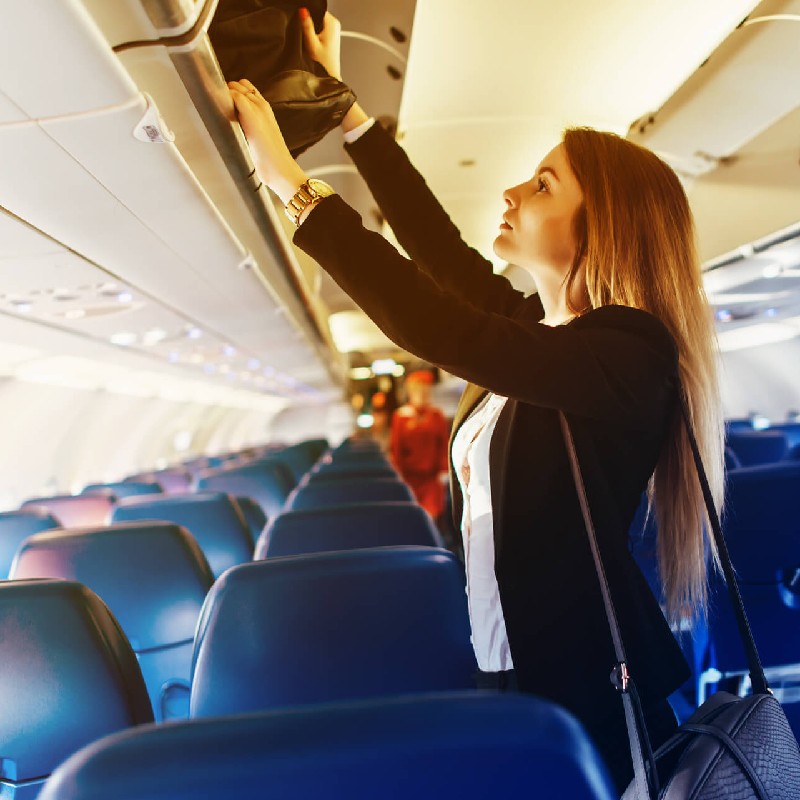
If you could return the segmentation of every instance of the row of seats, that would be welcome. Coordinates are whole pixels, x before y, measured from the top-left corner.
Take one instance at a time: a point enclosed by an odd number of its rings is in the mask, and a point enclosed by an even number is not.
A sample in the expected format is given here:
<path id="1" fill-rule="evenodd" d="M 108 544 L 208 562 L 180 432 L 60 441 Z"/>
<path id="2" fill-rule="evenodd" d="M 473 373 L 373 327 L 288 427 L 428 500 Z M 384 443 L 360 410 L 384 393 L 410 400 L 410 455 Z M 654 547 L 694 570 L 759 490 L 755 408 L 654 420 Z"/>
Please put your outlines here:
<path id="1" fill-rule="evenodd" d="M 0 706 L 14 705 L 13 731 L 0 725 L 3 747 L 0 791 L 15 799 L 33 797 L 48 773 L 69 752 L 110 731 L 181 716 L 203 717 L 272 709 L 258 719 L 259 730 L 273 730 L 272 743 L 262 737 L 255 763 L 275 788 L 282 757 L 266 756 L 298 721 L 298 711 L 280 711 L 288 706 L 326 704 L 306 711 L 294 743 L 317 768 L 322 739 L 312 745 L 314 725 L 335 734 L 340 748 L 347 718 L 361 720 L 355 731 L 374 744 L 383 735 L 386 762 L 401 765 L 393 719 L 419 729 L 405 745 L 419 752 L 420 771 L 404 785 L 420 790 L 435 785 L 423 768 L 435 752 L 439 776 L 443 752 L 452 752 L 452 737 L 431 735 L 433 722 L 449 718 L 489 756 L 488 765 L 501 754 L 502 730 L 482 730 L 479 723 L 497 713 L 492 700 L 472 692 L 460 699 L 455 692 L 472 687 L 475 668 L 460 563 L 443 549 L 432 519 L 404 493 L 399 501 L 282 511 L 273 518 L 259 537 L 255 562 L 225 568 L 220 578 L 211 567 L 215 542 L 207 534 L 245 530 L 235 502 L 223 492 L 173 496 L 120 495 L 114 497 L 113 525 L 46 531 L 28 537 L 15 556 L 11 580 L 0 584 L 0 660 L 11 665 L 12 679 L 0 685 Z M 562 711 L 529 698 L 516 714 L 539 725 L 520 739 L 520 766 L 527 784 L 553 785 L 558 772 L 530 774 L 535 759 L 562 760 L 580 797 L 610 797 L 604 771 L 577 723 Z M 295 498 L 329 485 L 358 486 L 400 484 L 383 458 L 369 448 L 353 447 L 341 452 L 342 475 L 332 454 L 302 476 Z M 170 753 L 162 729 L 184 744 L 200 734 L 217 756 L 242 757 L 227 720 L 222 729 L 199 722 L 148 731 L 159 754 Z M 64 641 L 72 642 L 75 665 L 89 646 L 74 628 L 102 629 L 84 669 L 60 667 Z M 123 679 L 116 705 L 97 695 L 108 713 L 98 715 L 88 698 L 92 685 L 108 683 L 104 670 Z M 343 750 L 339 771 L 351 769 L 339 796 L 352 796 L 362 754 Z M 91 778 L 88 791 L 115 797 L 135 785 L 115 773 L 111 787 Z M 218 796 L 232 776 L 228 768 L 203 781 L 205 796 Z M 79 777 L 55 778 L 55 797 L 82 785 Z M 286 784 L 290 796 L 307 797 L 294 769 Z M 53 606 L 74 607 L 87 606 L 69 620 L 52 612 Z M 39 611 L 19 625 L 14 611 L 21 603 Z M 42 677 L 49 692 L 66 700 L 60 705 L 42 704 Z M 322 502 L 340 503 L 343 492 L 321 492 Z M 497 720 L 515 738 L 513 713 Z M 122 734 L 136 751 L 142 741 L 138 733 Z M 136 712 L 125 717 L 114 709 L 123 700 Z M 43 676 L 37 666 L 48 659 L 56 665 Z M 178 763 L 167 757 L 160 780 Z M 248 778 L 244 783 L 252 792 L 263 785 Z M 75 717 L 76 726 L 62 725 L 65 713 Z M 562 738 L 554 753 L 548 754 L 559 731 Z M 102 487 L 91 487 L 96 496 L 108 498 Z M 429 696 L 440 689 L 452 693 L 444 698 Z M 329 714 L 330 702 L 346 703 Z M 373 775 L 386 779 L 386 765 Z M 173 786 L 164 796 L 180 796 Z M 52 575 L 71 580 L 41 580 Z M 353 705 L 364 697 L 375 702 Z M 204 532 L 197 539 L 187 529 Z M 42 602 L 30 600 L 39 591 Z"/>
<path id="2" fill-rule="evenodd" d="M 603 767 L 578 724 L 564 711 L 536 698 L 508 698 L 457 693 L 458 687 L 468 687 L 474 666 L 464 623 L 451 627 L 450 607 L 463 619 L 463 594 L 441 550 L 362 551 L 278 560 L 233 568 L 208 603 L 198 637 L 191 715 L 212 720 L 129 730 L 152 719 L 140 673 L 123 634 L 101 601 L 81 584 L 62 581 L 10 581 L 0 586 L 0 647 L 8 686 L 0 729 L 3 743 L 4 791 L 17 800 L 33 798 L 46 778 L 66 755 L 108 733 L 128 731 L 94 744 L 61 767 L 41 797 L 248 797 L 263 796 L 264 788 L 286 797 L 329 796 L 406 796 L 409 790 L 428 798 L 450 784 L 463 786 L 462 797 L 486 797 L 500 785 L 551 792 L 568 787 L 572 798 L 613 797 Z M 343 586 L 353 587 L 342 604 L 302 601 L 327 582 L 338 600 Z M 444 615 L 409 611 L 411 590 L 427 602 L 444 602 Z M 294 580 L 257 580 L 258 569 L 288 573 Z M 344 568 L 340 582 L 325 564 L 340 560 Z M 507 758 L 514 765 L 511 774 L 494 775 Z M 276 606 L 243 604 L 248 600 L 272 600 Z M 311 586 L 301 579 L 304 566 L 311 571 Z M 258 715 L 230 716 L 238 712 L 259 710 Z M 478 761 L 465 766 L 467 755 Z M 248 612 L 240 630 L 242 609 Z"/>
<path id="3" fill-rule="evenodd" d="M 137 497 L 117 502 L 114 513 L 142 513 L 137 519 L 100 528 L 71 530 L 33 535 L 15 558 L 15 578 L 35 573 L 58 574 L 93 586 L 114 611 L 136 652 L 159 720 L 182 715 L 189 697 L 192 717 L 274 709 L 244 727 L 262 732 L 253 748 L 243 750 L 238 719 L 217 723 L 193 722 L 120 735 L 73 758 L 47 788 L 59 797 L 135 796 L 138 769 L 148 774 L 147 790 L 138 797 L 210 796 L 210 784 L 246 798 L 265 784 L 303 798 L 318 774 L 330 790 L 333 773 L 341 780 L 339 796 L 351 796 L 366 777 L 357 767 L 364 753 L 340 747 L 348 719 L 361 721 L 352 729 L 384 756 L 387 763 L 373 771 L 374 795 L 398 796 L 431 788 L 431 769 L 451 788 L 454 782 L 438 769 L 449 762 L 454 769 L 464 756 L 453 742 L 486 750 L 488 768 L 503 748 L 492 749 L 478 723 L 492 718 L 495 698 L 482 698 L 474 692 L 460 699 L 454 691 L 472 686 L 474 667 L 460 564 L 440 544 L 434 524 L 423 510 L 407 500 L 296 511 L 288 505 L 269 521 L 258 541 L 256 556 L 266 560 L 229 567 L 217 580 L 201 545 L 179 524 L 145 521 L 149 510 L 195 509 L 190 523 L 211 519 L 207 497 Z M 505 729 L 519 743 L 520 771 L 508 786 L 564 786 L 565 767 L 577 797 L 611 797 L 605 772 L 579 727 L 559 709 L 526 697 L 519 707 L 506 698 L 515 711 L 499 716 L 488 737 L 501 743 Z M 295 496 L 319 486 L 353 483 L 353 471 L 362 473 L 355 483 L 396 482 L 373 452 L 352 445 L 326 457 L 301 477 Z M 183 769 L 170 780 L 169 753 L 195 751 L 193 743 L 215 756 L 190 776 Z M 433 735 L 434 719 L 461 720 L 462 738 Z M 41 779 L 15 768 L 11 779 L 18 794 Z M 419 765 L 401 781 L 385 781 L 403 758 Z M 477 774 L 464 783 L 464 797 L 484 796 Z M 310 769 L 281 771 L 277 765 L 295 762 L 303 752 Z M 520 738 L 513 715 L 539 725 Z M 6 587 L 35 585 L 23 579 L 0 585 L 0 605 L 7 596 Z M 27 626 L 28 655 L 17 659 L 21 669 L 31 660 L 31 625 Z M 298 709 L 321 701 L 345 703 L 337 707 Z M 189 679 L 176 676 L 193 652 Z M 443 688 L 451 692 L 446 698 L 416 696 Z M 406 547 L 380 547 L 410 534 Z M 122 775 L 112 753 L 117 753 L 132 775 Z M 12 657 L 20 636 L 5 638 Z M 340 756 L 336 765 L 329 764 L 334 741 Z M 341 500 L 342 494 L 327 491 L 325 503 Z M 477 772 L 496 789 L 497 781 L 480 768 Z M 160 767 L 157 780 L 150 769 L 155 753 Z M 40 580 L 38 586 L 77 586 Z M 562 770 L 537 766 L 544 759 Z M 36 740 L 47 749 L 40 725 Z M 242 772 L 243 751 L 252 757 Z M 406 700 L 378 700 L 404 694 Z"/>

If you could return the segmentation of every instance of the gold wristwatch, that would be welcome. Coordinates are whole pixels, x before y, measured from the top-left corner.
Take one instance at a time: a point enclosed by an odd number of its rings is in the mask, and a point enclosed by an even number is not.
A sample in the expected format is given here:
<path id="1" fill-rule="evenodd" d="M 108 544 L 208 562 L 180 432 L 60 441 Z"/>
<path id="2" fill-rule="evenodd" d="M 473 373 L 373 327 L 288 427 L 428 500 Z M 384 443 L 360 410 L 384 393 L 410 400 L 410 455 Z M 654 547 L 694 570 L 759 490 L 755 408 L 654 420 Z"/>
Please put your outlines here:
<path id="1" fill-rule="evenodd" d="M 318 202 L 322 199 L 336 193 L 330 185 L 319 179 L 311 178 L 302 184 L 292 198 L 285 204 L 285 211 L 290 220 L 294 223 L 297 228 L 300 224 L 300 219 L 305 210 Z"/>

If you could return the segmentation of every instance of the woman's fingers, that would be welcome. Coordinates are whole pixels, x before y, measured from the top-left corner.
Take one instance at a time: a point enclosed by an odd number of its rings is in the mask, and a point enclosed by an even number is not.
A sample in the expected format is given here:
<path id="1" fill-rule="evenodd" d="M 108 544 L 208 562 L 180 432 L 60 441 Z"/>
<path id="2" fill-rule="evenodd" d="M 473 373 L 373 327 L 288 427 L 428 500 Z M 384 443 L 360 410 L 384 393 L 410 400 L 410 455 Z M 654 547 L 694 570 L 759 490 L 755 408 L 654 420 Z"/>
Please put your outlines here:
<path id="1" fill-rule="evenodd" d="M 340 53 L 340 32 L 341 26 L 337 18 L 327 11 L 323 19 L 323 28 L 319 35 L 315 31 L 313 19 L 307 9 L 301 8 L 299 13 L 305 48 L 313 60 L 321 64 L 331 76 L 341 80 Z"/>
<path id="2" fill-rule="evenodd" d="M 310 14 L 306 8 L 299 8 L 299 16 L 301 24 L 301 27 L 306 44 L 309 50 L 313 52 L 318 43 L 317 35 L 314 26 L 313 20 Z"/>

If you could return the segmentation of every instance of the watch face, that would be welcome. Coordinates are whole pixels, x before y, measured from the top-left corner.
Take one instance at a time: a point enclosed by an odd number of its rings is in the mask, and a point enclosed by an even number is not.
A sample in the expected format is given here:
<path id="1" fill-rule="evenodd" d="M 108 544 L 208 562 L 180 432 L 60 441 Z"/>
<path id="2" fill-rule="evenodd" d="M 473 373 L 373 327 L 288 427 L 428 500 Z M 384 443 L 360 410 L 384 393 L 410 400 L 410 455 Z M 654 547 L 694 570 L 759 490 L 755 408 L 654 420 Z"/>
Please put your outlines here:
<path id="1" fill-rule="evenodd" d="M 308 180 L 309 187 L 318 195 L 324 197 L 334 193 L 334 191 L 330 185 L 321 180 L 312 178 Z"/>

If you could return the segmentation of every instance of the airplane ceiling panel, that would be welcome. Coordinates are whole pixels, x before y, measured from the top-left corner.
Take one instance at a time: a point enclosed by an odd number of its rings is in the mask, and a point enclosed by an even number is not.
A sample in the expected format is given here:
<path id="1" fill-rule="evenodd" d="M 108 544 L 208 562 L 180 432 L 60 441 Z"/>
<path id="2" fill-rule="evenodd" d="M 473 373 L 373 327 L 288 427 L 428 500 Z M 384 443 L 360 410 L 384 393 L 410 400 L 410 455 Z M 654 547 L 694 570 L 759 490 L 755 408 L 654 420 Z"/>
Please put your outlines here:
<path id="1" fill-rule="evenodd" d="M 490 236 L 496 231 L 498 203 L 503 189 L 525 179 L 568 124 L 588 124 L 625 134 L 632 120 L 661 105 L 757 3 L 752 0 L 723 0 L 699 3 L 664 0 L 649 3 L 576 1 L 568 6 L 546 0 L 517 0 L 503 4 L 501 10 L 491 3 L 471 4 L 469 14 L 462 13 L 460 0 L 418 4 L 400 115 L 402 142 L 415 164 L 438 192 L 448 196 L 448 209 L 467 240 L 491 258 Z M 456 168 L 455 158 L 475 161 L 474 167 Z M 463 204 L 454 195 L 463 194 Z"/>
<path id="2" fill-rule="evenodd" d="M 24 122 L 29 119 L 28 115 L 23 112 L 16 103 L 15 103 L 6 95 L 0 90 L 0 125 L 16 122 Z"/>
<path id="3" fill-rule="evenodd" d="M 800 221 L 800 108 L 797 108 L 739 150 L 736 158 L 691 182 L 688 192 L 697 227 L 701 260 L 706 261 Z M 800 25 L 794 25 L 800 33 Z"/>
<path id="4" fill-rule="evenodd" d="M 38 0 L 34 2 L 20 2 L 16 0 L 0 0 L 0 74 L 0 89 L 32 119 L 95 111 L 101 108 L 124 104 L 137 94 L 136 87 L 118 67 L 99 30 L 79 0 Z"/>
<path id="5" fill-rule="evenodd" d="M 660 109 L 653 109 L 631 128 L 629 138 L 657 152 L 677 170 L 690 175 L 700 175 L 717 168 L 722 160 L 734 155 L 753 138 L 800 105 L 800 52 L 797 21 L 800 17 L 800 0 L 764 0 L 753 12 L 710 56 L 707 62 L 691 76 Z"/>
<path id="6" fill-rule="evenodd" d="M 6 156 L 3 165 L 3 181 L 0 185 L 0 204 L 84 257 L 119 275 L 136 276 L 136 283 L 148 291 L 160 292 L 165 302 L 178 305 L 182 302 L 193 307 L 213 307 L 219 302 L 216 289 L 196 270 L 196 266 L 183 260 L 181 255 L 140 220 L 38 126 L 0 128 L 0 146 Z"/>

